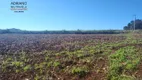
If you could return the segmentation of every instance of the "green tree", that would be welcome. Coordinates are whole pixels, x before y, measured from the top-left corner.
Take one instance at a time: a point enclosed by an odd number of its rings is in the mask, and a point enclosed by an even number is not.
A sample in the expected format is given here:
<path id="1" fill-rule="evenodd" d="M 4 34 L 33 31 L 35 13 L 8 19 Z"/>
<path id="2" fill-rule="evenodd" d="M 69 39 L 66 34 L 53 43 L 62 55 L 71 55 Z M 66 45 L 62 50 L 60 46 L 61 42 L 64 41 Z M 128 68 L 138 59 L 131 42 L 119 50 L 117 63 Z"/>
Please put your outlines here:
<path id="1" fill-rule="evenodd" d="M 136 19 L 135 22 L 135 29 L 142 29 L 142 20 L 140 19 Z M 134 28 L 134 21 L 132 21 L 128 23 L 127 26 L 124 26 L 124 30 L 133 30 Z"/>

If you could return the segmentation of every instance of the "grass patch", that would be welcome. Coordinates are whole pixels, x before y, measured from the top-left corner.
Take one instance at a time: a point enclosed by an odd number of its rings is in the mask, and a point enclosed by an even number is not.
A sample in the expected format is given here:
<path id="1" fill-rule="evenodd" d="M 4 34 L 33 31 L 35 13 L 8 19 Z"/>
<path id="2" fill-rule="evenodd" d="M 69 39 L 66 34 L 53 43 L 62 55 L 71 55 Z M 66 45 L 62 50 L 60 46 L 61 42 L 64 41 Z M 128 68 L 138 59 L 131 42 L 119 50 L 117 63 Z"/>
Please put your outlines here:
<path id="1" fill-rule="evenodd" d="M 109 58 L 110 64 L 108 78 L 110 80 L 130 80 L 134 78 L 132 78 L 127 75 L 125 77 L 121 75 L 123 75 L 126 73 L 124 72 L 131 71 L 135 70 L 140 61 L 140 56 L 138 54 L 136 49 L 134 48 L 136 47 L 130 46 L 122 48 L 121 48 L 115 52 L 116 53 L 110 55 Z"/>

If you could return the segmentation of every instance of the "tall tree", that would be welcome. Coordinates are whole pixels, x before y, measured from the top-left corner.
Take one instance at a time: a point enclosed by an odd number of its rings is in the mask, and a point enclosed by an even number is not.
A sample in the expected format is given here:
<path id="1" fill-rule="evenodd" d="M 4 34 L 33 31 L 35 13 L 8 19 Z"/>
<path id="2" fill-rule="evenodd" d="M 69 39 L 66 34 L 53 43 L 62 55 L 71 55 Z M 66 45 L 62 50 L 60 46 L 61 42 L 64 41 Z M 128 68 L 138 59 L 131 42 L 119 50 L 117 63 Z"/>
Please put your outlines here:
<path id="1" fill-rule="evenodd" d="M 135 29 L 137 30 L 138 29 L 142 29 L 142 20 L 140 19 L 136 19 L 135 22 Z M 129 22 L 127 26 L 124 26 L 124 30 L 134 30 L 134 21 L 130 21 L 132 22 Z"/>

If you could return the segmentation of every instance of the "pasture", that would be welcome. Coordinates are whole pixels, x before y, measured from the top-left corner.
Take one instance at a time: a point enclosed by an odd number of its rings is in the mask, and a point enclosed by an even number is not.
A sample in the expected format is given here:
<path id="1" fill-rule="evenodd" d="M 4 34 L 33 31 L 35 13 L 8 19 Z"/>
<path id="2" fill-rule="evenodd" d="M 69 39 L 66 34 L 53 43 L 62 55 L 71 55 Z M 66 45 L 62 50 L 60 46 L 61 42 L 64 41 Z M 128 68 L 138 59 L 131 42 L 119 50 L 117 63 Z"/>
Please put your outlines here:
<path id="1" fill-rule="evenodd" d="M 0 80 L 134 80 L 138 80 L 142 79 L 142 61 L 141 63 L 142 57 L 142 34 L 132 33 L 129 33 L 125 34 L 1 34 L 0 37 Z"/>

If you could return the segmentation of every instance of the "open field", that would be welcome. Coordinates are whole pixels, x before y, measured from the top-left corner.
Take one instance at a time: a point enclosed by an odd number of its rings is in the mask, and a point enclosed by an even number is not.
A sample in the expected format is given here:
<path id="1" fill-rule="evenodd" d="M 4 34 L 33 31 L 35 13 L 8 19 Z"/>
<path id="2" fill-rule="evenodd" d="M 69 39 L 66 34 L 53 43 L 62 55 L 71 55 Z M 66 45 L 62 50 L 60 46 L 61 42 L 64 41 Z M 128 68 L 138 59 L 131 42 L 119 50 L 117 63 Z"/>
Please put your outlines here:
<path id="1" fill-rule="evenodd" d="M 142 78 L 142 64 L 141 59 L 142 61 L 142 34 L 133 33 L 130 33 L 126 34 L 49 34 L 51 35 L 45 34 L 1 34 L 0 37 L 0 80 L 141 80 Z"/>

